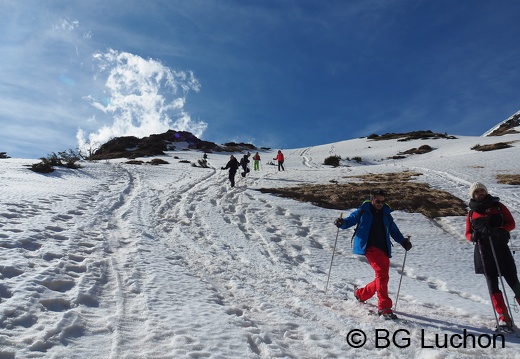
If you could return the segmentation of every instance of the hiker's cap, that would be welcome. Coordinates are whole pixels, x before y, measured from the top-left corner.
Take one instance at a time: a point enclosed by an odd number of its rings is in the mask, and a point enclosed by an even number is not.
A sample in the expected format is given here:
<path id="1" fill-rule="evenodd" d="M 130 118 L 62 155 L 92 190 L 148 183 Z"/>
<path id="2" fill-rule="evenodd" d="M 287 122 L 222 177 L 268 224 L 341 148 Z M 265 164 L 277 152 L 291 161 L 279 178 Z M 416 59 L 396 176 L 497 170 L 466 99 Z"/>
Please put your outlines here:
<path id="1" fill-rule="evenodd" d="M 479 189 L 483 189 L 486 193 L 487 195 L 488 193 L 488 191 L 486 186 L 480 182 L 474 182 L 470 187 L 469 193 L 471 198 L 473 198 L 473 193 L 474 195 L 475 190 Z"/>

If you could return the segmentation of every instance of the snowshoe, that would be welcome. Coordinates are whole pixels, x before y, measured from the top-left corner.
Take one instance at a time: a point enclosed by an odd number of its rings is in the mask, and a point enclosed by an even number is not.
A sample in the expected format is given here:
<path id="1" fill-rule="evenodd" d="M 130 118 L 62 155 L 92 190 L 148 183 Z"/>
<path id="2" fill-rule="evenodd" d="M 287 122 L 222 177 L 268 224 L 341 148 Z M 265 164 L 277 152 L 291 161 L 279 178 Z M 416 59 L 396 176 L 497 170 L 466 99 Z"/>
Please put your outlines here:
<path id="1" fill-rule="evenodd" d="M 393 313 L 394 312 L 390 309 L 383 309 L 378 311 L 378 315 L 383 317 L 386 320 L 395 320 L 399 318 Z"/>
<path id="2" fill-rule="evenodd" d="M 386 320 L 395 320 L 400 319 L 393 313 L 380 313 L 379 315 L 383 317 Z"/>
<path id="3" fill-rule="evenodd" d="M 377 311 L 373 310 L 369 310 L 368 314 L 370 315 L 383 317 L 384 320 L 399 320 L 399 317 L 396 315 L 391 311 L 386 310 L 386 311 L 379 310 Z"/>
<path id="4" fill-rule="evenodd" d="M 508 321 L 508 322 L 500 320 L 498 324 L 498 326 L 496 326 L 495 331 L 499 333 L 514 333 L 515 331 L 512 322 Z"/>

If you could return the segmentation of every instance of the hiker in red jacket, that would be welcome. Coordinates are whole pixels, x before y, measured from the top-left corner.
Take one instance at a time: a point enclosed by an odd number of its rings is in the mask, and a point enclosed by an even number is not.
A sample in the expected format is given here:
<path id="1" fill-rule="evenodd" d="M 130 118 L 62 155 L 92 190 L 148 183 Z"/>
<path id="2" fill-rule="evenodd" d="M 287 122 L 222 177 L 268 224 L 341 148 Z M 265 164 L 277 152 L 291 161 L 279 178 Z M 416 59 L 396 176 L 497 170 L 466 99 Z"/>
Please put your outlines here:
<path id="1" fill-rule="evenodd" d="M 272 160 L 277 160 L 278 162 L 278 171 L 280 171 L 280 167 L 284 172 L 284 165 L 283 167 L 284 160 L 284 156 L 280 149 L 279 151 L 278 149 L 278 153 L 277 156 Z"/>
<path id="2" fill-rule="evenodd" d="M 515 221 L 507 207 L 499 202 L 499 198 L 489 195 L 486 186 L 478 181 L 471 185 L 470 190 L 469 212 L 466 218 L 466 238 L 470 241 L 475 243 L 474 256 L 475 273 L 485 275 L 493 306 L 498 316 L 499 326 L 512 327 L 512 321 L 502 293 L 499 286 L 499 272 L 514 292 L 516 300 L 520 305 L 520 284 L 514 259 L 508 245 L 511 230 L 515 229 Z"/>

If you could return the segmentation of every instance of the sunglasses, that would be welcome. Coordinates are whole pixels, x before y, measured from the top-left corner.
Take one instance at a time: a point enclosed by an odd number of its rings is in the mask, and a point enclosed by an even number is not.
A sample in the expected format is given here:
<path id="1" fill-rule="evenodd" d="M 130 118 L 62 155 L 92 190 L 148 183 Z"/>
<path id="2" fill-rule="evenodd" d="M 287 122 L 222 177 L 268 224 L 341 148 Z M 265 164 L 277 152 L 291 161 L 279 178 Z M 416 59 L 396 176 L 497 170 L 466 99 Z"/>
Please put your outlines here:
<path id="1" fill-rule="evenodd" d="M 384 200 L 380 201 L 382 200 L 374 199 L 374 202 L 377 204 L 384 204 Z"/>

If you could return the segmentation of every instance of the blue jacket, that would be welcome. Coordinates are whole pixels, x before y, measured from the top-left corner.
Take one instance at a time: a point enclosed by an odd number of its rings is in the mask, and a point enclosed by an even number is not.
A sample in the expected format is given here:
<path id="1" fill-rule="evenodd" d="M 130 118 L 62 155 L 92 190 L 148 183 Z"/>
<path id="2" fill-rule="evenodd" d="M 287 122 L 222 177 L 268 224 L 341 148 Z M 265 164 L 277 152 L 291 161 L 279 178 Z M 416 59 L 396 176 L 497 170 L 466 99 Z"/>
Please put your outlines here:
<path id="1" fill-rule="evenodd" d="M 369 200 L 366 200 L 363 204 L 346 218 L 343 219 L 343 223 L 340 228 L 346 229 L 356 225 L 359 222 L 358 228 L 353 239 L 353 254 L 365 255 L 368 240 L 373 217 L 371 210 L 371 204 Z M 400 244 L 406 240 L 395 223 L 391 215 L 392 209 L 386 204 L 382 207 L 383 213 L 383 221 L 384 223 L 389 257 L 391 257 L 392 245 L 390 240 L 390 236 L 397 242 Z"/>

